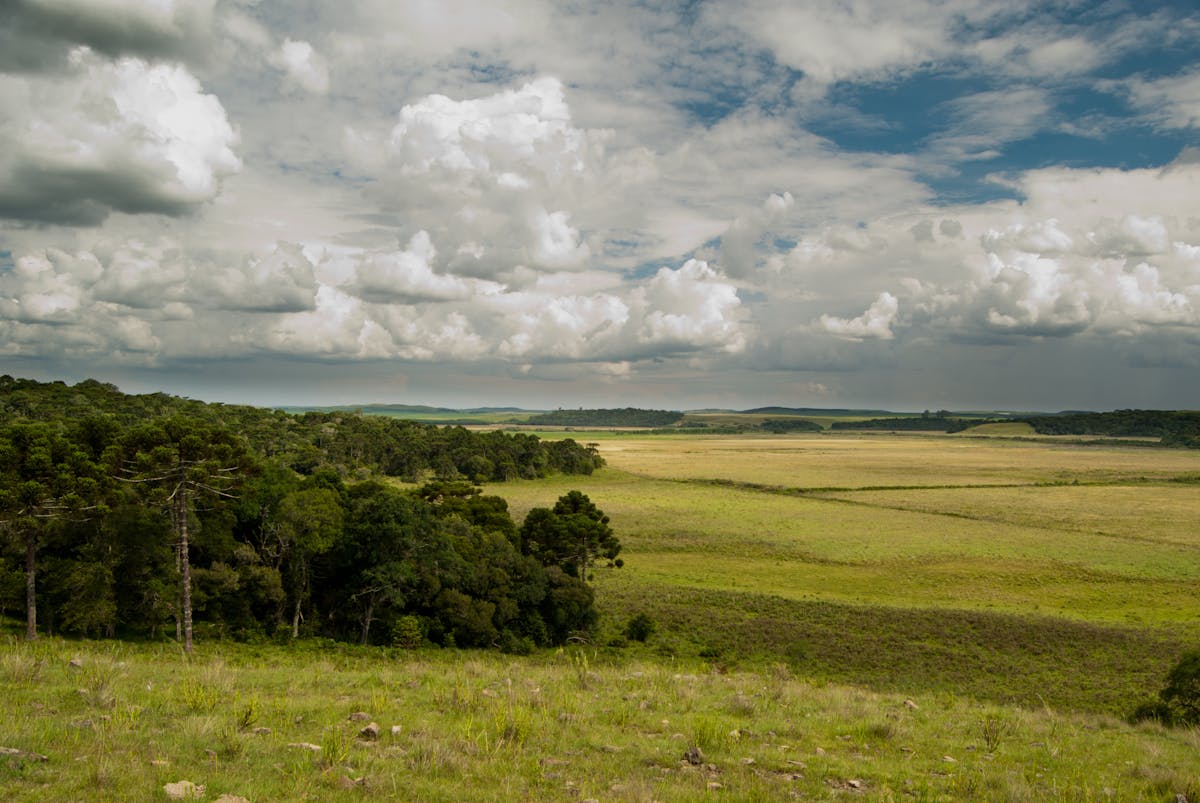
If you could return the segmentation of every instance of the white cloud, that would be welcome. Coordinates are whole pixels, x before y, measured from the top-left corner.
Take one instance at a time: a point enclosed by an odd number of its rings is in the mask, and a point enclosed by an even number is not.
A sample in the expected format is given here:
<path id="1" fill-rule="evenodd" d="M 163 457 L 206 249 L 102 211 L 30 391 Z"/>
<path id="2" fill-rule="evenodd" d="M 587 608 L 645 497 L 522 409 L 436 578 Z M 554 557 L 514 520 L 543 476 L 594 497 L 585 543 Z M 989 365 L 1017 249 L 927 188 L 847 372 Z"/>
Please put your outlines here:
<path id="1" fill-rule="evenodd" d="M 103 60 L 84 47 L 73 51 L 68 76 L 0 76 L 0 216 L 34 220 L 97 223 L 111 211 L 181 213 L 216 196 L 221 178 L 241 169 L 241 161 L 233 151 L 238 139 L 219 100 L 203 92 L 197 80 L 180 65 L 152 65 L 140 59 L 127 57 L 114 61 Z"/>
<path id="2" fill-rule="evenodd" d="M 289 82 L 313 94 L 325 94 L 329 91 L 330 82 L 328 65 L 324 57 L 317 53 L 309 42 L 301 40 L 295 41 L 289 38 L 284 40 L 271 62 L 285 71 Z"/>
<path id="3" fill-rule="evenodd" d="M 1175 76 L 1151 79 L 1137 78 L 1130 80 L 1123 85 L 1132 102 L 1165 127 L 1174 128 L 1200 128 L 1200 69 Z"/>
<path id="4" fill-rule="evenodd" d="M 899 307 L 897 299 L 888 292 L 883 292 L 879 296 L 862 315 L 852 319 L 846 319 L 823 314 L 818 321 L 819 328 L 836 337 L 858 341 L 867 339 L 890 340 L 894 337 L 891 327 L 896 318 Z"/>

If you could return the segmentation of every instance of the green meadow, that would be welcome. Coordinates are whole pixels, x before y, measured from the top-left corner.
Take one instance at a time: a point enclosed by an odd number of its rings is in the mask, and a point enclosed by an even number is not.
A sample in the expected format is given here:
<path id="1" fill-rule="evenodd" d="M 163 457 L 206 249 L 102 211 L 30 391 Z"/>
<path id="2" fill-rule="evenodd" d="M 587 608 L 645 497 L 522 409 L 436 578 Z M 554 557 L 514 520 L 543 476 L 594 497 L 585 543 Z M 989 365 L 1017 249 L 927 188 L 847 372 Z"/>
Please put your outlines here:
<path id="1" fill-rule="evenodd" d="M 166 800 L 168 784 L 186 780 L 204 787 L 200 799 L 233 801 L 398 799 L 428 801 L 587 800 L 607 801 L 816 800 L 1178 801 L 1200 799 L 1200 730 L 1128 722 L 1134 707 L 1152 698 L 1183 651 L 1200 643 L 1200 452 L 992 436 L 812 434 L 773 437 L 604 434 L 594 438 L 609 465 L 593 474 L 494 484 L 484 490 L 507 498 L 515 519 L 578 488 L 609 515 L 623 545 L 623 567 L 597 567 L 592 580 L 603 619 L 588 641 L 521 657 L 486 651 L 360 647 L 313 639 L 293 645 L 201 641 L 190 658 L 173 644 L 20 639 L 13 621 L 0 638 L 0 748 L 0 783 L 5 800 Z M 624 626 L 636 613 L 649 615 L 655 628 L 645 643 L 629 639 Z"/>
<path id="2" fill-rule="evenodd" d="M 622 438 L 601 444 L 608 466 L 585 480 L 556 478 L 488 489 L 505 496 L 518 517 L 531 507 L 550 504 L 567 485 L 582 487 L 610 516 L 625 545 L 625 568 L 597 570 L 595 581 L 602 608 L 617 620 L 643 610 L 662 624 L 658 649 L 670 655 L 712 655 L 735 664 L 782 659 L 807 676 L 865 684 L 878 689 L 964 693 L 993 701 L 1126 715 L 1152 692 L 1182 651 L 1200 642 L 1200 456 L 1192 451 L 953 436 L 821 435 L 789 437 Z"/>

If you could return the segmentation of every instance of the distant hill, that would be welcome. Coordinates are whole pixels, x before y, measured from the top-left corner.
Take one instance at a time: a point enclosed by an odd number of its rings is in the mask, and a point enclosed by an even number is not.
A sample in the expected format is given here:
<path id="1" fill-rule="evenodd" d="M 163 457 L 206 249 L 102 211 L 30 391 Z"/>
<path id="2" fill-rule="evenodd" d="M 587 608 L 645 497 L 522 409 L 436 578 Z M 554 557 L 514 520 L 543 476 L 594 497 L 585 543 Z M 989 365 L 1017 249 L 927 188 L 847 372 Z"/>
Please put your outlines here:
<path id="1" fill-rule="evenodd" d="M 683 419 L 684 414 L 676 411 L 650 410 L 635 408 L 621 408 L 619 409 L 597 409 L 557 410 L 529 417 L 526 423 L 533 426 L 625 427 L 645 427 L 652 428 L 673 426 Z"/>
<path id="2" fill-rule="evenodd" d="M 837 417 L 870 417 L 903 415 L 884 410 L 825 408 L 791 408 L 775 406 L 769 406 L 740 411 L 744 414 Z"/>

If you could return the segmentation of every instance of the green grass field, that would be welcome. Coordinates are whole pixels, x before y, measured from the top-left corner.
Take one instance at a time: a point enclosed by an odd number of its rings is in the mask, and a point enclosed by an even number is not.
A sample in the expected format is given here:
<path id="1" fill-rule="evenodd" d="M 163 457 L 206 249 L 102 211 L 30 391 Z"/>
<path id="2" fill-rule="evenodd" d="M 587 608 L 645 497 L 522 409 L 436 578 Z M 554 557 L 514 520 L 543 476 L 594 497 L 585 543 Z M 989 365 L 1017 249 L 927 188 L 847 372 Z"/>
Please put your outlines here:
<path id="1" fill-rule="evenodd" d="M 946 693 L 887 694 L 815 680 L 781 663 L 750 672 L 709 662 L 662 659 L 645 650 L 567 649 L 525 658 L 455 651 L 414 652 L 310 643 L 309 649 L 205 643 L 190 660 L 167 646 L 46 641 L 27 645 L 9 638 L 0 643 L 0 690 L 5 708 L 0 746 L 23 752 L 0 756 L 0 794 L 6 801 L 167 800 L 166 787 L 184 781 L 203 787 L 203 800 L 334 800 L 493 801 L 530 800 L 692 801 L 712 796 L 737 801 L 822 800 L 851 795 L 870 800 L 1090 800 L 1155 801 L 1200 794 L 1197 730 L 1166 730 L 1154 725 L 1131 726 L 1110 717 L 996 705 Z M 378 738 L 359 737 L 371 722 L 378 726 Z"/>
<path id="2" fill-rule="evenodd" d="M 489 488 L 507 497 L 517 517 L 533 506 L 548 505 L 569 488 L 580 487 L 609 515 L 625 546 L 625 569 L 597 571 L 596 584 L 603 607 L 618 619 L 643 608 L 664 622 L 663 652 L 685 655 L 715 652 L 735 661 L 784 657 L 811 675 L 893 689 L 959 692 L 999 701 L 1125 714 L 1144 699 L 1186 647 L 1200 643 L 1200 453 L 939 436 L 819 435 L 787 437 L 622 438 L 600 444 L 610 466 L 588 478 L 558 478 Z"/>
<path id="3" fill-rule="evenodd" d="M 253 801 L 310 799 L 691 801 L 711 796 L 740 801 L 815 800 L 1175 801 L 1200 799 L 1200 730 L 1125 722 L 1133 707 L 1153 696 L 1182 652 L 1200 641 L 1200 452 L 957 436 L 832 434 L 762 437 L 605 435 L 594 435 L 609 466 L 591 475 L 497 484 L 485 490 L 506 497 L 516 518 L 577 487 L 608 513 L 623 544 L 624 568 L 598 567 L 593 582 L 604 618 L 591 643 L 521 658 L 489 652 L 363 648 L 313 640 L 287 646 L 202 642 L 191 659 L 172 644 L 17 640 L 17 622 L 0 624 L 0 749 L 0 776 L 0 798 L 7 800 L 166 800 L 164 785 L 184 779 L 205 786 L 204 800 L 232 794 Z M 636 613 L 647 613 L 658 627 L 645 644 L 625 641 L 623 626 Z M 357 736 L 371 720 L 381 727 L 377 740 Z M 593 433 L 556 433 L 587 442 Z"/>

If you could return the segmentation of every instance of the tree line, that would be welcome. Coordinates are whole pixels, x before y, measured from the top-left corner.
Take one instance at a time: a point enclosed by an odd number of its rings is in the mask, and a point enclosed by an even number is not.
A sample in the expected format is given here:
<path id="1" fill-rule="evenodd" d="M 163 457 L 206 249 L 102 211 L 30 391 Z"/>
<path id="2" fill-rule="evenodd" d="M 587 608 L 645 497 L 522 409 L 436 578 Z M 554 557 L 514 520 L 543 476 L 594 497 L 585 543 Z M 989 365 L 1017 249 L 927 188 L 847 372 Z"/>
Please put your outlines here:
<path id="1" fill-rule="evenodd" d="M 531 416 L 523 423 L 536 426 L 611 427 L 665 427 L 675 425 L 685 417 L 683 413 L 675 411 L 629 408 L 618 409 L 588 409 L 566 410 L 562 409 Z"/>
<path id="2" fill-rule="evenodd" d="M 529 435 L 482 433 L 345 414 L 288 415 L 256 408 L 206 404 L 162 395 L 126 396 L 111 386 L 89 381 L 72 386 L 1 377 L 0 382 L 0 613 L 25 613 L 27 637 L 44 630 L 99 636 L 170 634 L 190 650 L 194 632 L 247 639 L 315 634 L 367 643 L 497 646 L 516 651 L 562 642 L 593 625 L 597 617 L 589 578 L 597 561 L 617 565 L 620 546 L 605 517 L 585 495 L 571 491 L 552 508 L 533 509 L 519 526 L 502 498 L 483 494 L 475 481 L 561 473 L 589 473 L 603 462 L 593 450 L 570 441 L 547 443 Z M 426 480 L 410 491 L 381 480 L 387 475 Z"/>
<path id="3" fill-rule="evenodd" d="M 1200 412 L 1125 409 L 1101 413 L 1078 412 L 1018 419 L 1029 423 L 1039 434 L 1054 435 L 1093 435 L 1115 437 L 1157 437 L 1165 445 L 1200 448 Z"/>

